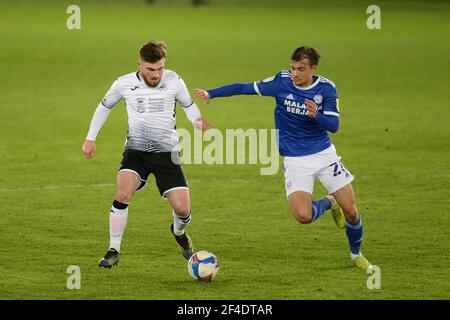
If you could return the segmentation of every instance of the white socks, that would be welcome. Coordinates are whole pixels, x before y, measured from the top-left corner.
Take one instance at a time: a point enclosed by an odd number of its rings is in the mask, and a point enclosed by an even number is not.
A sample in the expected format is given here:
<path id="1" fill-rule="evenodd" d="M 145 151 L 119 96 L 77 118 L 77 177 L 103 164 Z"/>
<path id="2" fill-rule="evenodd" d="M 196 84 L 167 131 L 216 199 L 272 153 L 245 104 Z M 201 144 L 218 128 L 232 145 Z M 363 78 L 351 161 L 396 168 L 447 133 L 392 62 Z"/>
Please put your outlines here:
<path id="1" fill-rule="evenodd" d="M 128 204 L 121 203 L 115 200 L 110 211 L 110 248 L 113 248 L 120 252 L 120 247 L 123 234 L 127 223 L 128 213 Z M 172 212 L 174 219 L 174 233 L 176 236 L 180 236 L 184 234 L 186 229 L 189 224 L 191 220 L 191 213 L 186 217 L 182 217 L 178 215 L 173 211 Z"/>
<path id="2" fill-rule="evenodd" d="M 174 233 L 176 236 L 180 236 L 185 233 L 185 230 L 189 224 L 191 220 L 191 214 L 190 214 L 186 217 L 182 217 L 177 215 L 173 210 L 172 212 L 174 219 Z"/>
<path id="3" fill-rule="evenodd" d="M 115 201 L 114 201 L 113 205 L 110 211 L 110 248 L 115 248 L 119 253 L 123 233 L 127 223 L 128 213 L 128 205 Z"/>
<path id="4" fill-rule="evenodd" d="M 361 252 L 357 253 L 359 254 L 353 254 L 351 251 L 350 253 L 351 259 L 353 260 L 360 256 L 361 256 Z"/>

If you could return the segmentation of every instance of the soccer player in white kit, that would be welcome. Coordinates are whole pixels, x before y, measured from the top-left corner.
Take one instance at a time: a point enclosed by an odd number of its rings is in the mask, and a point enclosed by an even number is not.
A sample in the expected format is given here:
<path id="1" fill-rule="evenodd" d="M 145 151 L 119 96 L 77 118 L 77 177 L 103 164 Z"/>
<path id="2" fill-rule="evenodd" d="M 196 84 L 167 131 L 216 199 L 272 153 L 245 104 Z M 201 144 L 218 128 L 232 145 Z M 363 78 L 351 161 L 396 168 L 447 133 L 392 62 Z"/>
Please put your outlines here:
<path id="1" fill-rule="evenodd" d="M 271 96 L 275 98 L 276 104 L 274 112 L 276 129 L 278 129 L 280 154 L 284 157 L 283 166 L 286 192 L 291 210 L 295 218 L 302 224 L 307 224 L 316 220 L 329 209 L 338 227 L 342 229 L 346 227 L 346 233 L 349 243 L 351 260 L 362 269 L 370 268 L 370 264 L 360 251 L 362 240 L 362 221 L 355 203 L 355 198 L 351 184 L 353 177 L 342 163 L 326 131 L 335 133 L 339 127 L 339 103 L 335 84 L 326 78 L 315 74 L 320 56 L 314 48 L 303 46 L 295 49 L 291 57 L 291 70 L 283 70 L 272 77 L 252 83 L 236 83 L 207 91 L 200 89 L 194 89 L 195 95 L 207 105 L 212 98 L 246 94 L 253 95 Z M 318 200 L 312 200 L 315 177 L 318 178 L 330 194 Z"/>
<path id="2" fill-rule="evenodd" d="M 115 81 L 94 113 L 87 136 L 82 149 L 87 158 L 91 159 L 96 151 L 95 142 L 97 135 L 112 109 L 121 99 L 125 100 L 128 117 L 128 130 L 124 154 L 117 174 L 117 191 L 110 212 L 110 244 L 105 256 L 97 263 L 101 267 L 110 268 L 118 263 L 122 238 L 127 221 L 129 204 L 134 193 L 144 187 L 149 174 L 154 174 L 157 186 L 162 197 L 168 201 L 173 209 L 173 221 L 170 228 L 185 258 L 189 259 L 193 253 L 192 241 L 185 231 L 191 220 L 191 212 L 188 186 L 180 164 L 179 153 L 180 149 L 178 135 L 176 131 L 176 105 L 177 101 L 195 127 L 204 130 L 209 128 L 208 122 L 202 118 L 198 108 L 191 98 L 184 82 L 175 72 L 164 68 L 167 51 L 165 43 L 161 41 L 150 41 L 141 48 L 138 64 L 139 70 L 120 77 Z"/>

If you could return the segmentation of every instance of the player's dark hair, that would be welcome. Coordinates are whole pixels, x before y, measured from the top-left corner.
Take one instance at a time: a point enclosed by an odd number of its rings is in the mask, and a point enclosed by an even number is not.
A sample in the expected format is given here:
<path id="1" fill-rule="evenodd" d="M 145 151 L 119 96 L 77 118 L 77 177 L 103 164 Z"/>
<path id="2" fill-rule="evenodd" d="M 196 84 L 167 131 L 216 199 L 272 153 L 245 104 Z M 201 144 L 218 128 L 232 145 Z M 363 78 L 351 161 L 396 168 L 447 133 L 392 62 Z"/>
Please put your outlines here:
<path id="1" fill-rule="evenodd" d="M 146 62 L 154 63 L 166 57 L 167 53 L 167 49 L 166 44 L 162 41 L 152 40 L 145 44 L 140 50 L 140 58 Z"/>
<path id="2" fill-rule="evenodd" d="M 305 46 L 301 46 L 294 51 L 291 57 L 292 62 L 293 61 L 299 61 L 304 59 L 308 59 L 310 63 L 311 66 L 316 65 L 318 65 L 320 57 L 320 56 L 317 50 L 311 47 Z"/>

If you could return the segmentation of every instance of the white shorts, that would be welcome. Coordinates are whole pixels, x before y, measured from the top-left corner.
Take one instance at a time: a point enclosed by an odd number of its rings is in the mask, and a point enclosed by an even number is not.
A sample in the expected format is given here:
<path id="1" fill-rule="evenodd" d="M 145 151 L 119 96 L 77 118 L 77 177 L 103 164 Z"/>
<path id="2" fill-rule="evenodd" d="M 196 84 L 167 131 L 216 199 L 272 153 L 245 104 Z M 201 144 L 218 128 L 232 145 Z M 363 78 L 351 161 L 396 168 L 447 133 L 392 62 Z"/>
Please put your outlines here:
<path id="1" fill-rule="evenodd" d="M 336 152 L 334 145 L 331 145 L 330 147 L 318 153 L 306 156 L 292 157 L 284 157 L 283 162 L 283 168 L 285 180 L 285 185 L 287 196 L 296 191 L 303 191 L 312 194 L 314 187 L 314 180 L 317 177 L 330 194 L 338 190 L 351 182 L 354 178 L 344 166 Z"/>

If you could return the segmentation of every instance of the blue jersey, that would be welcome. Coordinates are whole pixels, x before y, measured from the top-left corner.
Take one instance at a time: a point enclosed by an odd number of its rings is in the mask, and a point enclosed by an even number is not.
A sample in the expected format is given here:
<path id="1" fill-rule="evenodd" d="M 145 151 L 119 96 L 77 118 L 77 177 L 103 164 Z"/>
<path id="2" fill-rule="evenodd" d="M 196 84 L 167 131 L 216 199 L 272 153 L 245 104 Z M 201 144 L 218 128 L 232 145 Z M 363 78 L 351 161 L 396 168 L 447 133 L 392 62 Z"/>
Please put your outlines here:
<path id="1" fill-rule="evenodd" d="M 271 96 L 275 98 L 276 104 L 274 112 L 275 120 L 275 126 L 278 130 L 279 138 L 279 151 L 281 156 L 303 156 L 317 153 L 327 148 L 332 144 L 326 130 L 321 127 L 317 124 L 316 120 L 308 116 L 307 112 L 307 108 L 304 102 L 306 98 L 313 101 L 318 105 L 318 112 L 326 116 L 330 116 L 339 117 L 338 98 L 336 88 L 333 82 L 321 76 L 313 76 L 313 83 L 308 87 L 301 87 L 297 86 L 292 82 L 290 71 L 284 70 L 272 77 L 261 81 L 254 82 L 254 90 L 259 94 L 263 96 Z"/>

